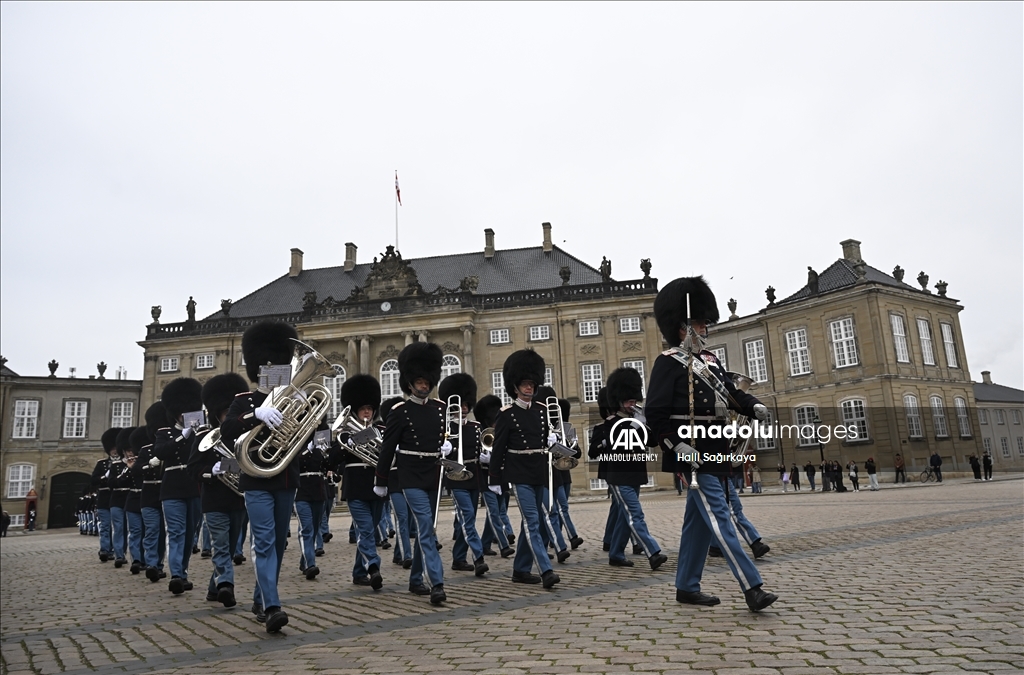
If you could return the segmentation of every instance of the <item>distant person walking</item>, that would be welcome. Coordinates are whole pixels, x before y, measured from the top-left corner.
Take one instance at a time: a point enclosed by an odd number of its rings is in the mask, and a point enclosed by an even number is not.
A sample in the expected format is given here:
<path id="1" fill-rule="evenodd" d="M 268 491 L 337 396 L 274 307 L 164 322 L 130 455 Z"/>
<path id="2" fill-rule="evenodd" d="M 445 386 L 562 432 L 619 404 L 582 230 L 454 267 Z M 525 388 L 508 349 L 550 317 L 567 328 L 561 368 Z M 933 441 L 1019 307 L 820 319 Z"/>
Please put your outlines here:
<path id="1" fill-rule="evenodd" d="M 897 454 L 895 457 L 894 464 L 895 474 L 894 483 L 906 483 L 906 478 L 905 463 L 901 455 Z"/>
<path id="2" fill-rule="evenodd" d="M 930 457 L 930 465 L 933 469 L 938 483 L 942 483 L 942 475 L 941 470 L 942 460 L 940 456 L 936 450 Z"/>
<path id="3" fill-rule="evenodd" d="M 813 491 L 815 490 L 815 478 L 816 470 L 813 464 L 809 460 L 804 469 L 810 486 L 810 490 Z"/>
<path id="4" fill-rule="evenodd" d="M 873 457 L 869 457 L 865 464 L 865 470 L 868 476 L 870 489 L 872 491 L 877 491 L 879 488 L 877 477 L 877 468 L 875 463 Z"/>

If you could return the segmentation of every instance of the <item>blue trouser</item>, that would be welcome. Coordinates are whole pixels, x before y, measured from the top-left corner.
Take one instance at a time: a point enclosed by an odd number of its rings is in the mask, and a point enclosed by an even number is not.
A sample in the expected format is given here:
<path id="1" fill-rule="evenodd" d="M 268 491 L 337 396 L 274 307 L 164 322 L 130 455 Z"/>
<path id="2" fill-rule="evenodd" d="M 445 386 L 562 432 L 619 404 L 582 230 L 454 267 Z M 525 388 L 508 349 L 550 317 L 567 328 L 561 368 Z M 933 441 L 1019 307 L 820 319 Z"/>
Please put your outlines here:
<path id="1" fill-rule="evenodd" d="M 578 535 L 577 531 L 569 516 L 568 497 L 568 485 L 564 484 L 556 487 L 555 492 L 555 510 L 552 514 L 552 518 L 557 518 L 565 529 L 570 539 L 575 539 Z"/>
<path id="2" fill-rule="evenodd" d="M 126 530 L 125 526 L 126 522 L 125 513 L 124 509 L 120 507 L 112 507 L 109 509 L 111 522 L 111 538 L 115 559 L 125 559 Z"/>
<path id="3" fill-rule="evenodd" d="M 208 532 L 211 546 L 214 569 L 209 582 L 208 593 L 215 594 L 221 586 L 228 585 L 234 586 L 234 576 L 232 559 L 234 543 L 238 541 L 239 531 L 241 530 L 243 510 L 236 510 L 229 512 L 209 512 L 203 515 L 206 526 L 204 532 Z"/>
<path id="4" fill-rule="evenodd" d="M 645 555 L 649 558 L 660 552 L 661 548 L 650 534 L 645 521 L 645 517 L 639 498 L 640 487 L 636 486 L 629 486 L 611 485 L 613 500 L 618 503 L 621 515 L 617 519 L 611 536 L 610 549 L 610 559 L 623 559 L 622 554 L 628 541 L 633 537 L 639 541 L 644 550 Z"/>
<path id="5" fill-rule="evenodd" d="M 323 535 L 330 533 L 329 521 L 330 515 L 333 510 L 335 503 L 335 498 L 331 498 L 326 500 L 322 517 L 320 529 L 317 540 L 319 547 L 322 547 L 323 539 Z"/>
<path id="6" fill-rule="evenodd" d="M 715 475 L 698 473 L 696 483 L 688 491 L 682 530 L 676 579 L 676 589 L 688 592 L 700 592 L 700 583 L 709 547 L 713 541 L 722 552 L 728 565 L 744 591 L 760 585 L 762 580 L 754 564 L 742 548 L 733 525 L 722 479 Z"/>
<path id="7" fill-rule="evenodd" d="M 245 544 L 246 536 L 249 526 L 249 520 L 248 513 L 243 509 L 241 524 L 239 534 L 233 555 L 237 555 L 240 554 L 245 555 Z"/>
<path id="8" fill-rule="evenodd" d="M 493 542 L 497 541 L 502 550 L 509 546 L 505 528 L 501 518 L 501 510 L 504 504 L 502 499 L 487 488 L 482 493 L 485 509 L 485 524 L 481 539 L 483 548 L 489 548 Z"/>
<path id="9" fill-rule="evenodd" d="M 110 508 L 105 509 L 97 509 L 97 514 L 99 525 L 100 552 L 108 554 L 113 552 L 111 533 L 111 519 Z"/>
<path id="10" fill-rule="evenodd" d="M 250 521 L 251 539 L 256 579 L 254 590 L 254 604 L 267 610 L 281 606 L 278 591 L 278 583 L 296 490 L 291 489 L 272 492 L 259 490 L 249 490 L 244 493 L 246 508 Z"/>
<path id="11" fill-rule="evenodd" d="M 516 553 L 513 562 L 513 570 L 520 573 L 529 574 L 534 563 L 542 574 L 552 569 L 542 534 L 542 520 L 547 498 L 547 487 L 522 484 L 515 484 L 517 502 L 522 516 L 521 528 L 517 543 Z"/>
<path id="12" fill-rule="evenodd" d="M 144 535 L 143 547 L 146 566 L 162 569 L 166 551 L 166 544 L 165 529 L 161 509 L 154 507 L 142 507 L 142 514 L 144 529 Z"/>
<path id="13" fill-rule="evenodd" d="M 316 538 L 322 518 L 324 503 L 323 499 L 314 501 L 296 501 L 294 505 L 298 517 L 299 525 L 300 563 L 299 567 L 300 571 L 304 571 L 308 568 L 316 566 L 315 551 L 317 547 Z"/>
<path id="14" fill-rule="evenodd" d="M 501 505 L 500 516 L 507 538 L 514 534 L 514 530 L 511 524 L 508 514 L 508 508 L 511 498 L 511 492 L 508 490 L 503 490 L 504 494 L 499 498 L 499 502 Z"/>
<path id="15" fill-rule="evenodd" d="M 566 549 L 566 544 L 561 532 L 561 525 L 557 515 L 557 511 L 548 509 L 548 501 L 546 500 L 541 504 L 542 522 L 543 527 L 541 528 L 542 538 L 546 546 L 553 543 L 557 551 L 562 551 Z M 557 502 L 553 505 L 557 506 Z"/>
<path id="16" fill-rule="evenodd" d="M 144 522 L 141 513 L 131 512 L 126 512 L 128 524 L 129 540 L 128 538 L 130 556 L 133 562 L 143 563 L 144 559 Z"/>
<path id="17" fill-rule="evenodd" d="M 410 527 L 411 516 L 405 496 L 401 492 L 389 493 L 390 500 L 397 524 L 395 548 L 393 558 L 397 563 L 412 559 L 413 555 L 410 545 Z"/>
<path id="18" fill-rule="evenodd" d="M 425 574 L 427 585 L 432 586 L 444 585 L 442 562 L 437 547 L 437 540 L 433 525 L 433 518 L 436 495 L 419 488 L 404 488 L 403 493 L 416 526 L 417 533 L 410 576 L 410 587 L 423 584 Z"/>
<path id="19" fill-rule="evenodd" d="M 392 518 L 392 511 L 389 499 L 382 502 L 382 513 L 379 520 L 380 524 L 380 530 L 382 534 L 382 540 L 388 540 L 390 531 L 395 531 L 394 524 Z"/>
<path id="20" fill-rule="evenodd" d="M 172 577 L 188 578 L 188 569 L 198 518 L 201 514 L 201 501 L 199 497 L 187 499 L 171 499 L 163 500 L 162 504 L 168 539 L 168 562 L 170 573 Z"/>
<path id="21" fill-rule="evenodd" d="M 211 551 L 212 547 L 211 534 L 207 523 L 205 519 L 205 515 L 203 513 L 201 529 L 202 551 Z"/>
<path id="22" fill-rule="evenodd" d="M 348 506 L 357 530 L 357 547 L 353 569 L 353 578 L 359 578 L 369 576 L 371 567 L 375 567 L 379 570 L 381 561 L 376 546 L 376 531 L 383 509 L 383 500 L 348 500 Z"/>
<path id="23" fill-rule="evenodd" d="M 730 482 L 729 487 L 729 504 L 738 534 L 741 535 L 749 546 L 761 538 L 757 530 L 744 514 L 741 500 L 738 495 L 734 486 Z"/>
<path id="24" fill-rule="evenodd" d="M 617 500 L 612 498 L 610 504 L 603 537 L 603 544 L 610 548 L 612 539 L 612 534 L 616 527 L 618 521 L 624 517 L 622 510 Z M 630 529 L 629 535 L 633 545 L 639 546 L 640 542 Z M 611 486 L 609 486 L 609 493 L 611 493 Z"/>
<path id="25" fill-rule="evenodd" d="M 476 528 L 476 519 L 479 496 L 479 490 L 452 489 L 452 493 L 456 508 L 456 535 L 453 547 L 453 562 L 466 561 L 467 552 L 472 552 L 474 562 L 483 557 L 483 546 Z"/>

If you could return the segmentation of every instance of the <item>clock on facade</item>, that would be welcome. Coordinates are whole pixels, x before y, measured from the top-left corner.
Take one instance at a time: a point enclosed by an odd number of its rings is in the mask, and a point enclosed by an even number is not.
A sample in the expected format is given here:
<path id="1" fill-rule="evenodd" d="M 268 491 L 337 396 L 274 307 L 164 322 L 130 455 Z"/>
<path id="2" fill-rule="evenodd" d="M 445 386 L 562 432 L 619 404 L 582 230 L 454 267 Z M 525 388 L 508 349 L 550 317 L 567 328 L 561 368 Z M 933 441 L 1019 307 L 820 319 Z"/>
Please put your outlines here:
<path id="1" fill-rule="evenodd" d="M 380 307 L 381 311 L 386 312 L 390 311 L 391 307 L 391 303 L 386 301 L 382 303 Z"/>

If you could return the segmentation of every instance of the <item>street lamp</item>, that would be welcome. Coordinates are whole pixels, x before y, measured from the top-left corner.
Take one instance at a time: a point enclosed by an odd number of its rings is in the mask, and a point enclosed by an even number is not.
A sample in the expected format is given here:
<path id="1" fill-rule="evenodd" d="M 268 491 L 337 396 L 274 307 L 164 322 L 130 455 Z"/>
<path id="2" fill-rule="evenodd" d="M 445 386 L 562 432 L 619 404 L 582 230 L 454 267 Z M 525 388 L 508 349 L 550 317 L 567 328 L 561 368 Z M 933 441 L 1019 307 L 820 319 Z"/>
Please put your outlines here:
<path id="1" fill-rule="evenodd" d="M 812 422 L 814 426 L 815 432 L 815 437 L 818 443 L 819 451 L 821 462 L 824 462 L 823 445 L 820 438 L 818 431 L 821 420 L 816 414 Z"/>

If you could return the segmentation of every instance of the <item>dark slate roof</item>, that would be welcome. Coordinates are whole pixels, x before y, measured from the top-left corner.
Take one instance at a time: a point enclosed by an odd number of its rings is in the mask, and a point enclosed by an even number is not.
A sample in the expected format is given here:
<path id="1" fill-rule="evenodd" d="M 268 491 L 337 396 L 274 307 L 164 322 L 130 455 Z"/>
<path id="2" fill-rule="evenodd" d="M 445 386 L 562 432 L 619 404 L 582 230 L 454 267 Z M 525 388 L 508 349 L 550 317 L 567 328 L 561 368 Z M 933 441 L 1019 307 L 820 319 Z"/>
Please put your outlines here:
<path id="1" fill-rule="evenodd" d="M 19 375 L 4 364 L 0 369 L 0 376 L 7 377 L 20 377 Z"/>
<path id="2" fill-rule="evenodd" d="M 416 272 L 419 282 L 425 293 L 432 293 L 440 286 L 450 289 L 458 289 L 462 278 L 476 275 L 480 280 L 475 294 L 481 295 L 545 289 L 561 286 L 560 267 L 567 266 L 571 269 L 570 286 L 597 284 L 602 281 L 600 272 L 555 246 L 550 254 L 545 254 L 540 246 L 528 248 L 497 250 L 491 259 L 486 259 L 482 251 L 406 260 Z M 318 302 L 330 297 L 340 301 L 349 297 L 354 287 L 363 286 L 373 263 L 363 263 L 346 273 L 343 266 L 304 270 L 295 278 L 284 275 L 235 302 L 230 309 L 231 318 L 241 318 L 287 314 L 301 311 L 306 291 L 315 291 Z M 206 318 L 213 319 L 223 318 L 223 313 L 219 311 Z"/>
<path id="3" fill-rule="evenodd" d="M 981 402 L 1024 403 L 1024 391 L 1003 385 L 993 384 L 977 383 L 973 385 L 975 400 Z"/>
<path id="4" fill-rule="evenodd" d="M 819 295 L 855 285 L 858 279 L 853 263 L 845 259 L 841 258 L 819 274 Z M 905 290 L 912 290 L 921 292 L 921 290 L 903 282 L 897 280 L 893 277 L 870 266 L 865 264 L 865 278 L 867 282 L 876 283 Z M 776 304 L 783 304 L 811 297 L 811 292 L 808 285 L 804 285 L 800 290 Z"/>

